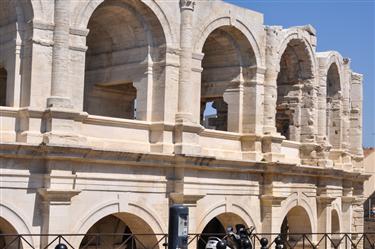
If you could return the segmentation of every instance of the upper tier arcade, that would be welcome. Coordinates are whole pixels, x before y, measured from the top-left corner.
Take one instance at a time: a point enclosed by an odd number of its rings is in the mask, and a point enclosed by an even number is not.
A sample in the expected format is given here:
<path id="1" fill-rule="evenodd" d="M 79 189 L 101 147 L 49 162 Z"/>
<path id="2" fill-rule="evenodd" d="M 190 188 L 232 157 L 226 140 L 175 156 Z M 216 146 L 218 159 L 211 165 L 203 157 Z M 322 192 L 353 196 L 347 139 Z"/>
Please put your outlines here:
<path id="1" fill-rule="evenodd" d="M 131 0 L 64 0 L 48 1 L 26 0 L 20 1 L 2 0 L 0 11 L 0 131 L 1 143 L 38 145 L 42 144 L 144 153 L 187 155 L 239 161 L 272 162 L 342 169 L 346 171 L 362 171 L 362 76 L 350 70 L 350 61 L 334 51 L 316 52 L 317 36 L 311 25 L 286 28 L 278 26 L 264 26 L 262 14 L 217 0 L 209 1 L 179 0 L 165 1 Z"/>

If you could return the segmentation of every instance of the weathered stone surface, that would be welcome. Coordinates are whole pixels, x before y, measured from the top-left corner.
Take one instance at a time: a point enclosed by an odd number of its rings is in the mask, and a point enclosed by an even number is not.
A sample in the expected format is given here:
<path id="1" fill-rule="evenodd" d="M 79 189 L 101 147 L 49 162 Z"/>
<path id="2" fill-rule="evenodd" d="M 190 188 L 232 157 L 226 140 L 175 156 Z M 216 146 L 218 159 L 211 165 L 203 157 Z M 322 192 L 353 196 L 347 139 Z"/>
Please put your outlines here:
<path id="1" fill-rule="evenodd" d="M 0 0 L 0 215 L 0 230 L 23 234 L 38 233 L 71 233 L 104 232 L 167 233 L 168 206 L 173 203 L 185 203 L 191 211 L 189 231 L 193 233 L 211 232 L 212 222 L 219 222 L 224 226 L 237 222 L 256 227 L 256 232 L 277 233 L 289 226 L 290 231 L 321 232 L 361 232 L 363 228 L 362 216 L 363 183 L 366 178 L 362 164 L 362 75 L 352 72 L 349 61 L 336 52 L 316 52 L 316 30 L 310 25 L 285 28 L 278 26 L 264 26 L 262 14 L 219 1 L 174 0 L 170 1 L 112 0 L 84 0 L 76 1 Z M 37 247 L 46 245 L 49 239 L 34 237 L 29 242 Z M 82 238 L 71 238 L 72 245 L 79 246 Z M 144 239 L 147 245 L 155 244 L 156 238 Z M 119 222 L 118 230 L 112 230 L 110 223 Z M 116 243 L 122 239 L 117 237 L 104 243 Z M 299 219 L 308 224 L 301 229 Z"/>

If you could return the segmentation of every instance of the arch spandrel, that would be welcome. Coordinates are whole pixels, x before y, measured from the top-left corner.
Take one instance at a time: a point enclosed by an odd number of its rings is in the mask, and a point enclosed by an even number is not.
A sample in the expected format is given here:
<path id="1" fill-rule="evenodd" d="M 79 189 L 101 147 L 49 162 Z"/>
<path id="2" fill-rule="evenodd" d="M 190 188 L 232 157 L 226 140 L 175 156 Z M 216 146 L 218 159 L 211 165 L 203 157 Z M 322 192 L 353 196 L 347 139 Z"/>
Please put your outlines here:
<path id="1" fill-rule="evenodd" d="M 88 25 L 90 19 L 94 12 L 105 0 L 93 0 L 91 1 L 78 1 L 72 12 L 70 23 L 72 27 L 80 29 L 86 29 Z M 165 37 L 166 43 L 168 47 L 172 46 L 177 43 L 176 38 L 173 33 L 172 28 L 168 19 L 166 15 L 159 4 L 154 1 L 139 0 L 137 1 L 148 7 L 156 17 L 160 24 L 164 33 L 163 36 Z M 120 3 L 123 0 L 119 0 Z"/>

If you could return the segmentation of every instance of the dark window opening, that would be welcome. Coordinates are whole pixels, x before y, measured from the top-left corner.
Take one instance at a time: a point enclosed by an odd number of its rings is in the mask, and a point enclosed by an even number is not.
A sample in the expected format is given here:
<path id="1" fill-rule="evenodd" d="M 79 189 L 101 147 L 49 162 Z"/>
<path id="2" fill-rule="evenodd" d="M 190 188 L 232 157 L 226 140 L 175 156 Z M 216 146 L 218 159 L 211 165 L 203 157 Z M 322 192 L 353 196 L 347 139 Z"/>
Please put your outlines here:
<path id="1" fill-rule="evenodd" d="M 0 67 L 0 106 L 6 106 L 7 102 L 6 104 L 7 85 L 7 72 L 4 68 Z"/>
<path id="2" fill-rule="evenodd" d="M 227 131 L 228 108 L 228 104 L 224 102 L 223 98 L 215 98 L 217 99 L 207 100 L 203 100 L 201 103 L 201 125 L 202 125 L 207 129 L 219 130 L 223 131 Z"/>

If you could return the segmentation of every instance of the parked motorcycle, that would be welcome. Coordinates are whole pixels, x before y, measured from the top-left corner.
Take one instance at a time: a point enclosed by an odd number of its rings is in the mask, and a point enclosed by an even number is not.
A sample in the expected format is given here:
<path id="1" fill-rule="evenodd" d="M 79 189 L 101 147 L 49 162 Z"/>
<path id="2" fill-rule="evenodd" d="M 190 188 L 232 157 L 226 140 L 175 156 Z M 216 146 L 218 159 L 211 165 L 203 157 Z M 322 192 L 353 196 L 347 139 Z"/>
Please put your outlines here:
<path id="1" fill-rule="evenodd" d="M 235 226 L 236 230 L 234 231 L 233 227 L 229 226 L 226 231 L 226 235 L 221 239 L 217 237 L 209 237 L 208 241 L 206 245 L 205 249 L 253 249 L 253 246 L 250 237 L 252 233 L 255 229 L 254 227 L 247 228 L 242 224 L 238 224 Z"/>

